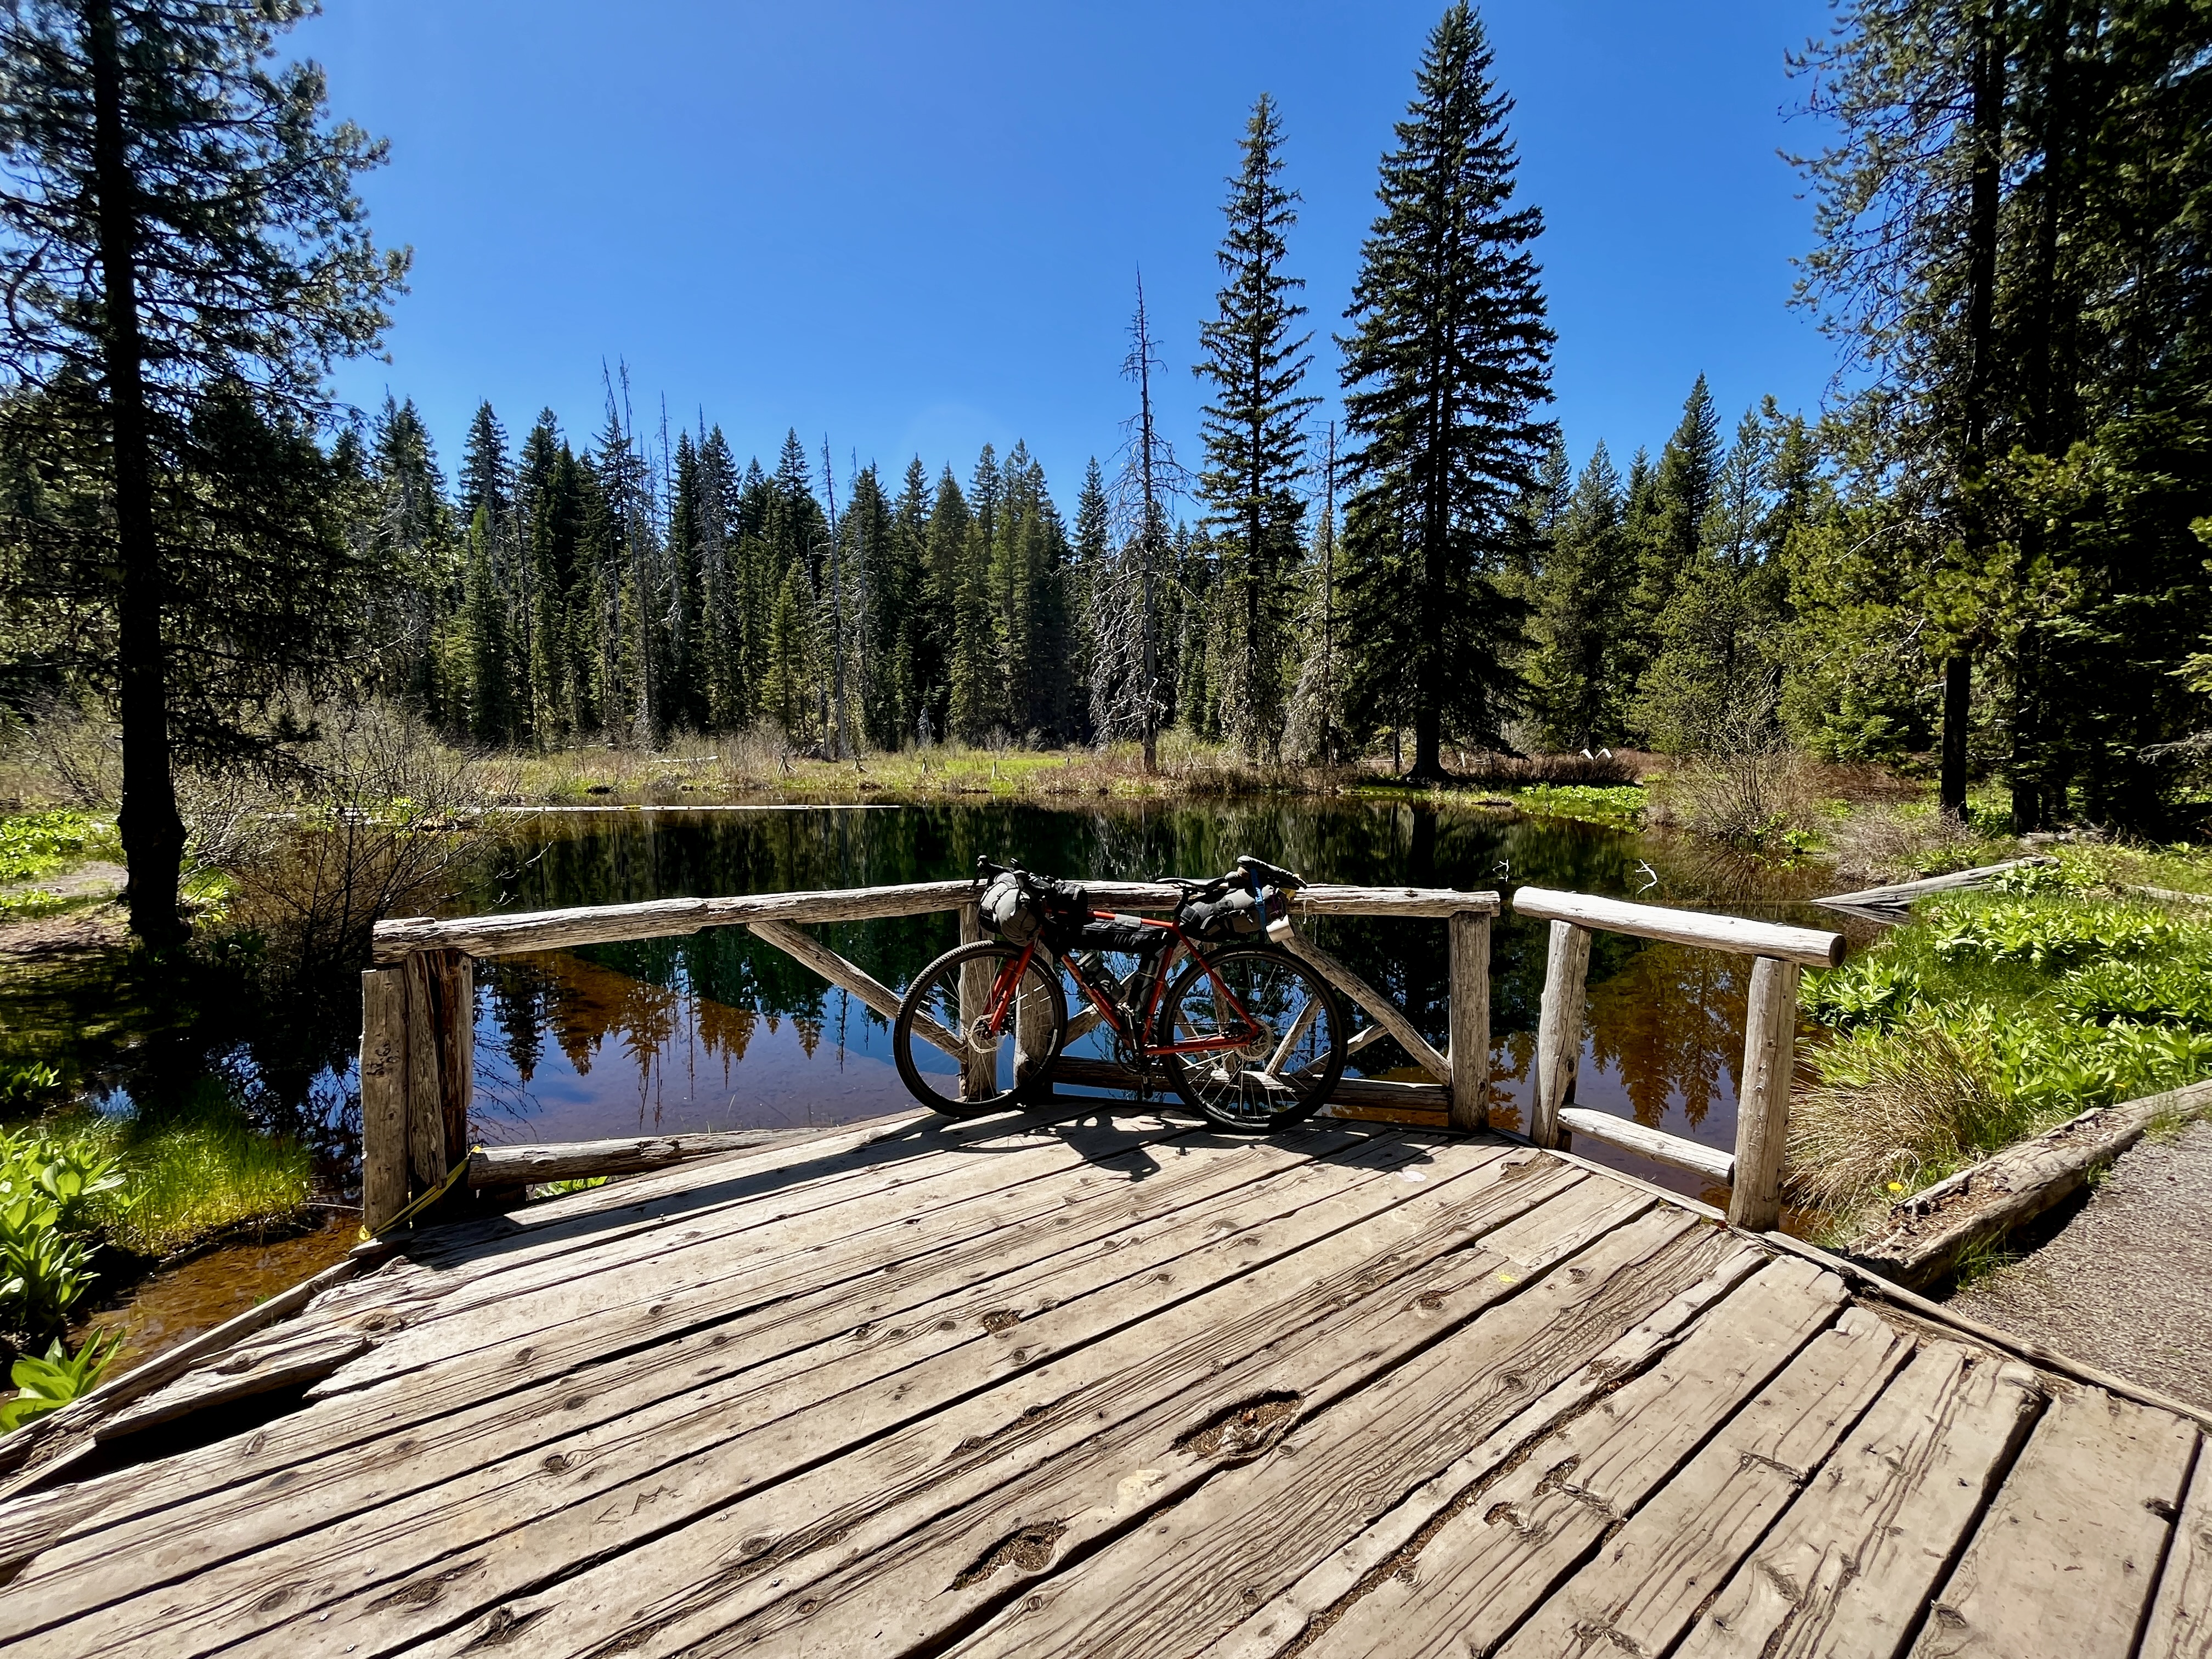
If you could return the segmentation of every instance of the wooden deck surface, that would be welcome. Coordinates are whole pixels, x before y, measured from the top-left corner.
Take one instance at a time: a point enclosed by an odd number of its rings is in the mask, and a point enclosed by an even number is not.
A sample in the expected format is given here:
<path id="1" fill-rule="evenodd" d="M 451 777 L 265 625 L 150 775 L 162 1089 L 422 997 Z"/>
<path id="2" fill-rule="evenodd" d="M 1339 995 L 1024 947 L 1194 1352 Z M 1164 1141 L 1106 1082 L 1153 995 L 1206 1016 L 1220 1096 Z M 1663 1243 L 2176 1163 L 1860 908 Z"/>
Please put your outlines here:
<path id="1" fill-rule="evenodd" d="M 1853 1291 L 1838 1275 L 1637 1184 L 1506 1141 L 1336 1122 L 1254 1141 L 1093 1101 L 1026 1119 L 909 1122 L 672 1170 L 414 1237 L 397 1257 L 131 1408 L 143 1462 L 100 1472 L 94 1456 L 0 1507 L 0 1648 L 33 1655 L 514 1655 L 1082 1656 L 1987 1655 L 2008 1659 L 2212 1654 L 2212 1468 L 2194 1421 L 2063 1377 Z M 192 1412 L 250 1375 L 289 1380 L 284 1390 Z"/>

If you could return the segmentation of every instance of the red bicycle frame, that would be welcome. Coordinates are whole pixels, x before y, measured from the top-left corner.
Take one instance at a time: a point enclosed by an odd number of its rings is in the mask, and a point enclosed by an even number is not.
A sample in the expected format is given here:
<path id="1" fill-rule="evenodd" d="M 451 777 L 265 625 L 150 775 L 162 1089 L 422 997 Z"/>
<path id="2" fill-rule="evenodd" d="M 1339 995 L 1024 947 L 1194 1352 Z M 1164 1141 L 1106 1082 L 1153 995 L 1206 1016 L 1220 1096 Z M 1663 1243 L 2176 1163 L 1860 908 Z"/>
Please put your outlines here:
<path id="1" fill-rule="evenodd" d="M 1175 923 L 1139 918 L 1139 925 L 1163 930 L 1172 936 L 1153 972 L 1146 1004 L 1138 1013 L 1138 1032 L 1131 1032 L 1123 1024 L 1118 1006 L 1089 980 L 1072 957 L 1065 963 L 1073 979 L 1097 1008 L 1101 1023 L 1142 1056 L 1218 1052 L 1245 1048 L 1261 1030 L 1206 958 Z M 1168 970 L 1179 951 L 1188 951 L 1204 964 L 1216 995 L 1230 1007 L 1240 1030 L 1190 1041 L 1155 1045 L 1144 1042 L 1140 1034 L 1155 1027 L 1168 982 Z M 987 1033 L 994 1037 L 1002 1035 L 1013 1005 L 1015 988 L 1039 948 L 1032 941 L 1003 968 L 994 984 L 987 1006 Z M 1112 912 L 1093 912 L 1102 920 L 1113 920 Z"/>

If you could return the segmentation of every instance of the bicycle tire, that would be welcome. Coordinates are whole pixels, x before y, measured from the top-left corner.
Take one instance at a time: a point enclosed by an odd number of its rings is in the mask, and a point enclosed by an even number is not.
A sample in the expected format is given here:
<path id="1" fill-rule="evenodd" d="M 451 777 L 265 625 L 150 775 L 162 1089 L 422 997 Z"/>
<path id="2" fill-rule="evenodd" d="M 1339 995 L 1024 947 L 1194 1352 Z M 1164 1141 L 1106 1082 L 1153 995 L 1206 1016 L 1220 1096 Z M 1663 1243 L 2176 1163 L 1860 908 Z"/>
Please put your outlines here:
<path id="1" fill-rule="evenodd" d="M 1200 1028 L 1207 1017 L 1185 1006 L 1195 989 L 1211 1005 L 1212 973 L 1217 971 L 1267 1034 L 1249 1048 L 1222 1056 L 1163 1054 L 1158 1057 L 1182 1102 L 1215 1125 L 1240 1133 L 1273 1133 L 1303 1121 L 1327 1101 L 1340 1080 L 1349 1052 L 1341 1004 L 1334 989 L 1309 964 L 1290 953 L 1267 945 L 1232 945 L 1208 952 L 1183 969 L 1170 991 L 1162 1017 L 1170 1032 Z M 1264 1042 L 1272 1051 L 1300 1018 L 1306 1001 L 1315 1008 L 1292 1054 L 1304 1056 L 1293 1072 L 1278 1075 L 1266 1064 L 1249 1066 Z M 1261 1076 L 1276 1080 L 1256 1090 L 1246 1085 Z"/>
<path id="2" fill-rule="evenodd" d="M 936 958 L 917 973 L 902 999 L 892 1033 L 893 1058 L 902 1081 L 918 1102 L 950 1116 L 971 1117 L 1007 1109 L 1046 1093 L 1066 1030 L 1066 1005 L 1057 973 L 1042 951 L 1033 955 L 1017 990 L 1018 1000 L 1035 995 L 1050 1030 L 1041 1059 L 1020 1051 L 1020 1036 L 1012 1020 L 1006 1031 L 986 1040 L 959 1016 L 963 977 L 978 975 L 987 993 L 1007 963 L 1022 954 L 1018 947 L 988 939 L 963 944 Z M 972 1067 L 915 1030 L 924 1012 L 979 1062 Z"/>

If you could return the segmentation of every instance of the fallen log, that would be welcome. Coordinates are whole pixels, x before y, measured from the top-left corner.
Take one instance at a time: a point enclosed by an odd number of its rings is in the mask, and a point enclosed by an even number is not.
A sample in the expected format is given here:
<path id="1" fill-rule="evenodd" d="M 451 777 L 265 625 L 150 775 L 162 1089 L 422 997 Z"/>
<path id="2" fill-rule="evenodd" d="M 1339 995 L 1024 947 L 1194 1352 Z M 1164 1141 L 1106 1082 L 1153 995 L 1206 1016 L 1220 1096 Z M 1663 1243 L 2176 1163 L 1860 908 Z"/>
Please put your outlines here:
<path id="1" fill-rule="evenodd" d="M 2212 1111 L 2212 1083 L 2202 1083 L 2122 1104 L 2091 1109 L 2044 1134 L 2010 1147 L 1893 1206 L 1883 1224 L 1844 1251 L 1850 1260 L 1885 1279 L 1917 1290 L 1942 1281 L 1976 1246 L 2001 1239 L 2081 1189 L 2092 1174 L 2134 1146 L 2160 1117 L 2186 1118 Z"/>
<path id="2" fill-rule="evenodd" d="M 1826 908 L 1850 910 L 1905 910 L 1917 898 L 1935 892 L 1980 887 L 2005 872 L 2025 867 L 2055 867 L 2058 860 L 2048 856 L 2032 856 L 1963 871 L 1814 899 L 1812 902 Z"/>

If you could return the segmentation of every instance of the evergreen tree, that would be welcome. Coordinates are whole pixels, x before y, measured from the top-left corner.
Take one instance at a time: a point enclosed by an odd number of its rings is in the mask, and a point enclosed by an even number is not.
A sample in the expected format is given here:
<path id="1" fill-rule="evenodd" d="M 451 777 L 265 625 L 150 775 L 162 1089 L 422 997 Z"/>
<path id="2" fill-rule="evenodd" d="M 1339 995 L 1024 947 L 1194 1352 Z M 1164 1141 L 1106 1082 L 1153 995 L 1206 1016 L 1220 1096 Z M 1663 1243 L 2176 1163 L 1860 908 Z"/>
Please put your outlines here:
<path id="1" fill-rule="evenodd" d="M 1292 299 L 1304 283 L 1285 270 L 1286 232 L 1295 224 L 1297 194 L 1279 185 L 1281 129 L 1273 100 L 1263 94 L 1253 110 L 1242 144 L 1243 163 L 1224 210 L 1228 229 L 1215 257 L 1226 282 L 1217 295 L 1217 316 L 1201 327 L 1199 376 L 1212 382 L 1213 398 L 1201 411 L 1207 464 L 1199 480 L 1223 576 L 1222 618 L 1227 635 L 1223 696 L 1227 723 L 1248 757 L 1277 759 L 1281 749 L 1285 677 L 1291 665 L 1287 630 L 1296 591 L 1289 577 L 1298 559 L 1304 505 L 1297 489 L 1305 466 L 1301 419 L 1319 400 L 1301 393 L 1310 334 L 1291 335 L 1305 308 Z"/>
<path id="2" fill-rule="evenodd" d="M 963 742 L 979 743 L 1006 723 L 1002 678 L 996 669 L 989 572 L 992 549 L 998 532 L 1005 485 L 993 447 L 986 442 L 973 471 L 964 502 L 971 520 L 964 544 L 957 550 L 951 593 L 951 621 L 949 713 L 950 732 Z"/>
<path id="3" fill-rule="evenodd" d="M 1623 677 L 1636 565 L 1624 524 L 1626 492 L 1602 442 L 1592 452 L 1552 530 L 1549 549 L 1533 593 L 1532 650 L 1527 671 L 1530 707 L 1545 744 L 1554 749 L 1590 749 L 1621 742 L 1628 683 Z"/>
<path id="4" fill-rule="evenodd" d="M 930 624 L 931 659 L 939 672 L 926 682 L 932 729 L 940 738 L 952 735 L 955 661 L 960 649 L 969 547 L 975 526 L 965 497 L 948 465 L 939 475 L 927 528 L 926 592 Z M 975 647 L 971 640 L 966 648 L 972 653 Z"/>
<path id="5" fill-rule="evenodd" d="M 1429 40 L 1412 106 L 1382 167 L 1381 212 L 1367 240 L 1350 311 L 1355 331 L 1343 341 L 1349 471 L 1347 616 L 1364 653 L 1357 665 L 1353 703 L 1368 729 L 1410 723 L 1415 734 L 1414 778 L 1442 778 L 1442 738 L 1448 720 L 1472 738 L 1495 744 L 1516 689 L 1504 655 L 1521 618 L 1496 581 L 1512 557 L 1522 522 L 1516 511 L 1550 434 L 1531 414 L 1548 396 L 1549 331 L 1530 245 L 1542 227 L 1538 210 L 1513 204 L 1515 153 L 1504 125 L 1511 103 L 1491 79 L 1492 56 L 1478 19 L 1462 0 L 1445 14 Z"/>
<path id="6" fill-rule="evenodd" d="M 356 634 L 372 550 L 343 533 L 362 506 L 359 447 L 326 455 L 313 439 L 331 412 L 324 372 L 335 359 L 374 348 L 407 259 L 374 250 L 353 183 L 384 151 L 353 125 L 328 124 L 319 68 L 276 62 L 279 38 L 312 9 L 302 0 L 270 0 L 251 6 L 100 0 L 21 0 L 0 12 L 1 250 L 9 299 L 0 327 L 12 386 L 0 416 L 0 457 L 14 512 L 0 548 L 0 672 L 112 699 L 119 725 L 124 789 L 118 826 L 129 866 L 131 927 L 151 944 L 182 937 L 177 897 L 185 834 L 173 787 L 175 759 L 232 757 L 282 739 L 265 715 L 281 687 L 329 682 Z"/>
<path id="7" fill-rule="evenodd" d="M 467 651 L 468 730 L 477 742 L 489 746 L 505 744 L 514 736 L 514 673 L 506 594 L 501 590 L 491 555 L 490 505 L 480 501 L 469 528 L 465 571 L 463 617 Z"/>
<path id="8" fill-rule="evenodd" d="M 401 404 L 388 395 L 374 426 L 369 463 L 374 518 L 368 530 L 380 566 L 396 579 L 380 592 L 372 591 L 368 629 L 375 664 L 371 683 L 378 690 L 405 699 L 436 723 L 446 724 L 459 712 L 445 707 L 437 646 L 459 604 L 461 563 L 444 485 L 430 435 L 411 399 Z"/>

